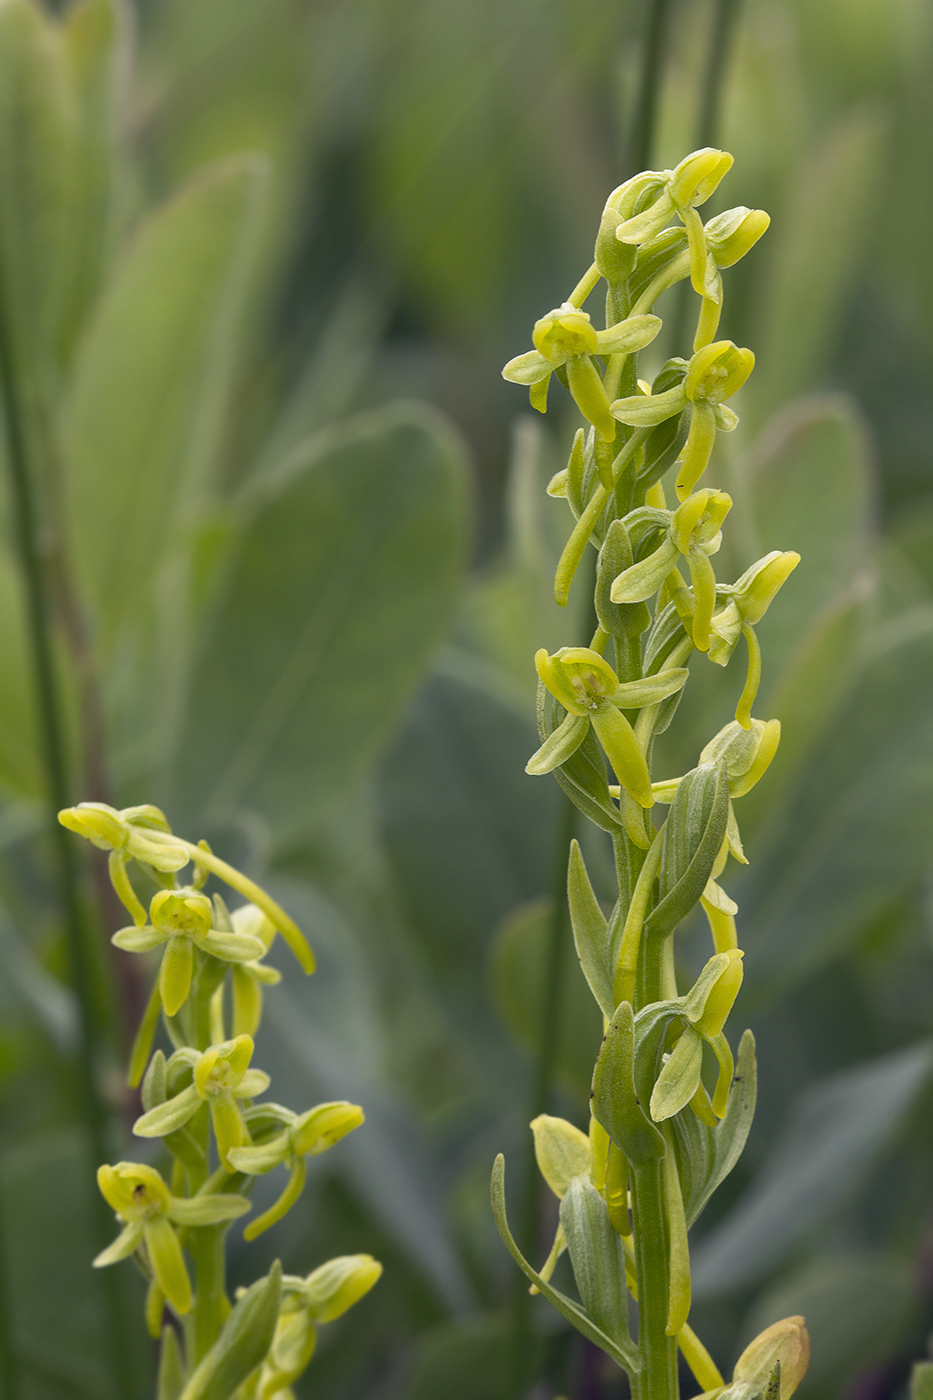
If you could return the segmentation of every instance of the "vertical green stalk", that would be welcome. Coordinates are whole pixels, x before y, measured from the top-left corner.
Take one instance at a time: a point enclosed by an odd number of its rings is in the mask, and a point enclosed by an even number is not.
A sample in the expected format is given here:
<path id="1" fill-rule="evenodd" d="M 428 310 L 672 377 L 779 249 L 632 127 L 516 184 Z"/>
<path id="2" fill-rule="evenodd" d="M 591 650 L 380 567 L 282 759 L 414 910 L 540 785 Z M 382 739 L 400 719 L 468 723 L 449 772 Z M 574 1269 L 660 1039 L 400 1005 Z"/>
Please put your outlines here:
<path id="1" fill-rule="evenodd" d="M 626 165 L 630 171 L 640 171 L 647 168 L 650 164 L 660 89 L 667 43 L 670 0 L 648 0 L 639 90 L 628 146 Z"/>
<path id="2" fill-rule="evenodd" d="M 696 147 L 715 146 L 718 138 L 722 95 L 725 74 L 727 69 L 739 11 L 740 0 L 715 0 L 715 9 L 701 93 L 696 136 Z"/>
<path id="3" fill-rule="evenodd" d="M 187 1247 L 195 1265 L 196 1274 L 195 1297 L 188 1330 L 189 1348 L 189 1364 L 192 1370 L 199 1363 L 217 1340 L 229 1309 L 225 1288 L 225 1247 L 226 1225 L 219 1225 L 214 1227 L 200 1227 L 189 1232 Z"/>
<path id="4" fill-rule="evenodd" d="M 669 1265 L 669 1238 L 663 1188 L 663 1164 L 658 1160 L 632 1170 L 631 1188 L 638 1295 L 638 1340 L 644 1366 L 636 1379 L 635 1400 L 678 1400 L 677 1338 L 667 1336 Z"/>
<path id="5" fill-rule="evenodd" d="M 548 922 L 541 1019 L 538 1043 L 538 1053 L 527 1115 L 529 1123 L 547 1110 L 559 1049 L 562 1002 L 562 979 L 569 939 L 570 924 L 566 893 L 567 854 L 575 832 L 576 808 L 561 792 L 555 847 L 550 915 Z M 530 1315 L 531 1299 L 525 1277 L 520 1274 L 515 1279 L 513 1292 L 509 1394 L 518 1399 L 532 1378 L 530 1359 L 532 1333 Z M 522 1251 L 533 1258 L 538 1245 L 540 1186 L 533 1141 L 528 1145 L 524 1167 L 518 1237 Z"/>
<path id="6" fill-rule="evenodd" d="M 14 537 L 26 599 L 27 629 L 32 659 L 40 739 L 46 778 L 46 824 L 56 870 L 61 913 L 68 952 L 72 984 L 79 1009 L 79 1043 L 78 1068 L 82 1113 L 93 1166 L 106 1159 L 107 1113 L 96 1084 L 95 1065 L 99 1041 L 95 1025 L 92 979 L 85 950 L 87 936 L 86 917 L 78 886 L 78 876 L 68 834 L 58 822 L 57 811 L 69 805 L 66 752 L 52 648 L 52 620 L 47 585 L 37 544 L 39 528 L 30 429 L 19 383 L 3 273 L 0 268 L 0 392 L 2 396 L 4 445 L 10 476 Z M 111 1357 L 117 1394 L 131 1394 L 130 1373 L 120 1289 L 110 1275 L 104 1282 L 112 1341 Z M 94 1192 L 95 1235 L 102 1247 L 110 1236 L 110 1218 L 105 1202 Z"/>

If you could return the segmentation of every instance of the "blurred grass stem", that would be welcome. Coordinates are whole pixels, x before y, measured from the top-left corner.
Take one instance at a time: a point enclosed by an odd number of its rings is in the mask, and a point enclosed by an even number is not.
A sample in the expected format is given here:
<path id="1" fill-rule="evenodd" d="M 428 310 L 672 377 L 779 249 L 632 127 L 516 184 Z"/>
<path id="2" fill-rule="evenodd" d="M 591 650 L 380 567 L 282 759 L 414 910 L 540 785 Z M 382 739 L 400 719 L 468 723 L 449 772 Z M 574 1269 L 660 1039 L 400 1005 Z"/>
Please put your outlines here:
<path id="1" fill-rule="evenodd" d="M 4 273 L 0 268 L 0 395 L 2 399 L 4 448 L 10 479 L 13 517 L 12 529 L 25 595 L 27 632 L 32 661 L 40 745 L 45 769 L 47 805 L 47 831 L 56 871 L 61 913 L 73 987 L 79 1010 L 78 1077 L 81 1109 L 92 1170 L 109 1156 L 106 1140 L 107 1113 L 95 1080 L 95 1062 L 99 1039 L 95 1025 L 95 1001 L 86 951 L 86 921 L 70 837 L 57 820 L 57 812 L 70 804 L 65 742 L 52 645 L 52 622 L 47 583 L 38 545 L 39 526 L 27 410 L 21 393 Z M 116 1394 L 128 1397 L 132 1392 L 124 1322 L 118 1281 L 115 1276 L 103 1279 L 113 1345 L 110 1353 Z M 102 1247 L 110 1237 L 110 1211 L 97 1191 L 92 1192 L 95 1237 Z"/>

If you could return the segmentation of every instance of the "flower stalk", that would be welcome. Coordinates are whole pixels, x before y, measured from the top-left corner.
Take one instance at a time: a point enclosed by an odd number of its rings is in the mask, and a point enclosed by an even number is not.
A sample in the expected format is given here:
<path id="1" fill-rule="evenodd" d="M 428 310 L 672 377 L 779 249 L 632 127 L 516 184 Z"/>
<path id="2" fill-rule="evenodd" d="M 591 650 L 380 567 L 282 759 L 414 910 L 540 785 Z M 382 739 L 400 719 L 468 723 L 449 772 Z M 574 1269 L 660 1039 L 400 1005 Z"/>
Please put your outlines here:
<path id="1" fill-rule="evenodd" d="M 704 147 L 669 170 L 640 173 L 610 194 L 598 231 L 594 268 L 606 285 L 606 330 L 598 330 L 582 306 L 598 284 L 591 267 L 565 302 L 535 324 L 532 350 L 509 362 L 503 376 L 530 387 L 532 407 L 546 411 L 548 382 L 556 369 L 584 419 L 565 468 L 550 482 L 549 495 L 566 500 L 575 519 L 555 577 L 555 599 L 565 606 L 589 548 L 596 550 L 594 607 L 599 626 L 588 644 L 536 653 L 540 746 L 526 766 L 532 776 L 552 775 L 585 817 L 612 836 L 618 896 L 607 914 L 590 883 L 579 844 L 571 841 L 567 890 L 575 946 L 586 980 L 603 1014 L 605 1035 L 594 1070 L 588 1129 L 539 1113 L 531 1124 L 540 1173 L 561 1201 L 560 1228 L 540 1272 L 518 1248 L 505 1215 L 503 1158 L 493 1170 L 493 1209 L 502 1238 L 533 1288 L 627 1372 L 635 1400 L 678 1400 L 678 1350 L 705 1396 L 725 1390 L 721 1374 L 689 1322 L 691 1301 L 688 1229 L 741 1153 L 754 1109 L 755 1043 L 746 1031 L 736 1065 L 726 1026 L 744 976 L 733 901 L 718 882 L 730 858 L 747 864 L 733 804 L 763 777 L 778 747 L 780 724 L 752 717 L 763 664 L 755 628 L 800 558 L 791 550 L 754 561 L 735 583 L 717 578 L 715 562 L 733 500 L 707 479 L 715 468 L 718 434 L 734 430 L 739 418 L 729 404 L 755 368 L 752 350 L 716 338 L 723 299 L 722 272 L 750 251 L 769 225 L 766 213 L 738 207 L 703 223 L 699 210 L 733 165 L 729 153 Z M 748 662 L 735 717 L 710 739 L 690 772 L 668 779 L 652 773 L 654 739 L 672 723 L 696 665 L 728 665 L 741 638 Z M 789 1398 L 805 1371 L 807 1343 L 801 1318 L 778 1322 L 749 1347 L 734 1372 L 745 1400 Z M 654 302 L 680 281 L 700 298 L 690 357 L 669 359 L 647 383 L 637 361 L 661 329 Z M 676 930 L 698 905 L 709 921 L 712 955 L 689 988 L 679 986 L 674 945 Z M 552 1283 L 567 1252 L 579 1302 Z"/>
<path id="2" fill-rule="evenodd" d="M 377 1282 L 382 1267 L 368 1255 L 333 1258 L 303 1280 L 282 1275 L 279 1264 L 235 1301 L 228 1296 L 225 1238 L 231 1225 L 250 1212 L 255 1177 L 285 1167 L 288 1176 L 275 1204 L 245 1227 L 248 1241 L 277 1224 L 298 1202 L 307 1178 L 307 1158 L 328 1150 L 365 1121 L 360 1106 L 344 1102 L 321 1104 L 300 1113 L 263 1100 L 271 1078 L 251 1063 L 263 1008 L 263 987 L 279 981 L 279 973 L 263 961 L 280 932 L 306 972 L 314 970 L 313 953 L 295 922 L 259 886 L 200 844 L 176 836 L 160 809 L 148 805 L 117 810 L 103 803 L 83 803 L 59 812 L 60 825 L 107 851 L 113 887 L 135 922 L 113 934 L 113 943 L 132 954 L 162 953 L 159 969 L 131 1054 L 128 1082 L 141 1085 L 143 1111 L 132 1128 L 137 1138 L 160 1142 L 166 1175 L 146 1162 L 103 1164 L 97 1173 L 100 1192 L 117 1217 L 118 1235 L 93 1263 L 103 1268 L 133 1256 L 150 1281 L 145 1310 L 146 1327 L 162 1344 L 159 1392 L 183 1400 L 261 1400 L 275 1393 L 286 1396 L 313 1356 L 317 1327 L 346 1311 Z M 210 897 L 202 889 L 212 873 L 252 901 L 230 911 L 219 892 Z M 130 875 L 135 869 L 160 887 L 145 909 Z M 161 1022 L 170 1051 L 152 1049 Z"/>

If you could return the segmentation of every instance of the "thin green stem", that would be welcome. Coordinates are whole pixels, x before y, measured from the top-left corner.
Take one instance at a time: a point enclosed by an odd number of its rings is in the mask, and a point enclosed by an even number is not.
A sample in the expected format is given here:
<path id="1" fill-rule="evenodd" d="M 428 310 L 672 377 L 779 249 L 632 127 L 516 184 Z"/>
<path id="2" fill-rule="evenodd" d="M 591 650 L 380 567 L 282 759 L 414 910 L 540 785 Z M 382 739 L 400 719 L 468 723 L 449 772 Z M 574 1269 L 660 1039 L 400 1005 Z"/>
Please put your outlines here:
<path id="1" fill-rule="evenodd" d="M 715 10 L 701 92 L 697 125 L 696 147 L 715 146 L 718 139 L 724 79 L 728 64 L 740 6 L 740 0 L 715 0 Z"/>
<path id="2" fill-rule="evenodd" d="M 547 1111 L 559 1051 L 563 972 L 569 940 L 570 922 L 566 891 L 567 854 L 576 829 L 576 807 L 561 793 L 558 826 L 555 842 L 551 911 L 548 923 L 545 970 L 538 1055 L 529 1103 L 528 1122 Z M 530 1308 L 531 1300 L 524 1274 L 519 1274 L 513 1286 L 509 1395 L 518 1400 L 530 1382 L 531 1326 Z M 527 1258 L 533 1259 L 538 1245 L 540 1182 L 533 1142 L 529 1140 L 526 1152 L 522 1198 L 517 1232 L 519 1247 Z"/>
<path id="3" fill-rule="evenodd" d="M 186 1244 L 195 1265 L 196 1275 L 195 1296 L 189 1331 L 189 1366 L 192 1370 L 216 1341 L 227 1315 L 228 1303 L 225 1288 L 225 1245 L 226 1225 L 198 1227 L 189 1231 Z"/>
<path id="4" fill-rule="evenodd" d="M 656 121 L 669 25 L 670 0 L 648 0 L 640 86 L 629 142 L 628 164 L 633 173 L 649 168 L 653 149 Z"/>
<path id="5" fill-rule="evenodd" d="M 87 954 L 89 936 L 70 836 L 56 819 L 58 811 L 71 804 L 65 739 L 53 657 L 53 618 L 38 543 L 40 524 L 36 497 L 37 455 L 33 448 L 36 430 L 22 392 L 22 379 L 30 367 L 19 370 L 9 306 L 5 269 L 0 268 L 0 391 L 2 395 L 4 444 L 10 478 L 14 538 L 25 595 L 26 621 L 35 687 L 39 736 L 45 770 L 47 831 L 56 871 L 62 921 L 70 965 L 71 980 L 79 1010 L 78 1076 L 83 1118 L 92 1170 L 107 1159 L 107 1113 L 97 1085 L 95 1071 L 99 1042 L 92 973 Z M 132 1385 L 120 1282 L 106 1270 L 103 1282 L 112 1340 L 111 1361 L 117 1394 L 131 1394 Z M 102 1247 L 110 1240 L 112 1221 L 105 1203 L 95 1190 L 93 1194 L 95 1235 Z"/>
<path id="6" fill-rule="evenodd" d="M 653 1161 L 632 1171 L 631 1188 L 636 1271 L 638 1286 L 638 1343 L 643 1365 L 634 1382 L 635 1400 L 678 1400 L 677 1339 L 666 1335 L 669 1300 L 669 1235 L 663 1183 L 663 1161 Z"/>

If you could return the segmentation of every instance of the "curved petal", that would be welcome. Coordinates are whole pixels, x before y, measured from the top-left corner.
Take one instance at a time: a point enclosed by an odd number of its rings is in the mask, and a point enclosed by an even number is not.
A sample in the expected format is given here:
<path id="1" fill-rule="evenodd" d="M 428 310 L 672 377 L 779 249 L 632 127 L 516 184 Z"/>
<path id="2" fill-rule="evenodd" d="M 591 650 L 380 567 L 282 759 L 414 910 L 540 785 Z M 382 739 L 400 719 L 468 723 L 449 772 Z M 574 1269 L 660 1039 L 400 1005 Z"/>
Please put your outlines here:
<path id="1" fill-rule="evenodd" d="M 137 1248 L 143 1237 L 143 1223 L 135 1222 L 126 1226 L 119 1236 L 105 1249 L 96 1256 L 93 1261 L 93 1267 L 105 1267 L 130 1256 Z"/>
<path id="2" fill-rule="evenodd" d="M 150 951 L 162 945 L 167 942 L 167 936 L 150 925 L 142 927 L 129 927 L 118 930 L 112 937 L 111 942 L 116 946 L 124 951 L 139 953 Z"/>
<path id="3" fill-rule="evenodd" d="M 556 366 L 535 349 L 510 360 L 502 370 L 502 377 L 511 382 L 524 385 L 531 385 L 550 375 Z"/>
<path id="4" fill-rule="evenodd" d="M 219 931 L 213 929 L 199 940 L 199 948 L 213 956 L 226 961 L 249 962 L 263 956 L 266 950 L 262 941 L 257 937 L 247 934 Z"/>
<path id="5" fill-rule="evenodd" d="M 145 1243 L 157 1282 L 168 1300 L 177 1312 L 183 1315 L 190 1310 L 192 1298 L 190 1281 L 177 1235 L 171 1223 L 164 1216 L 144 1223 Z"/>
<path id="6" fill-rule="evenodd" d="M 190 1085 L 165 1103 L 157 1106 L 141 1116 L 132 1127 L 134 1135 L 146 1137 L 157 1137 L 164 1136 L 185 1125 L 197 1110 L 200 1104 L 200 1099 L 194 1086 Z"/>

